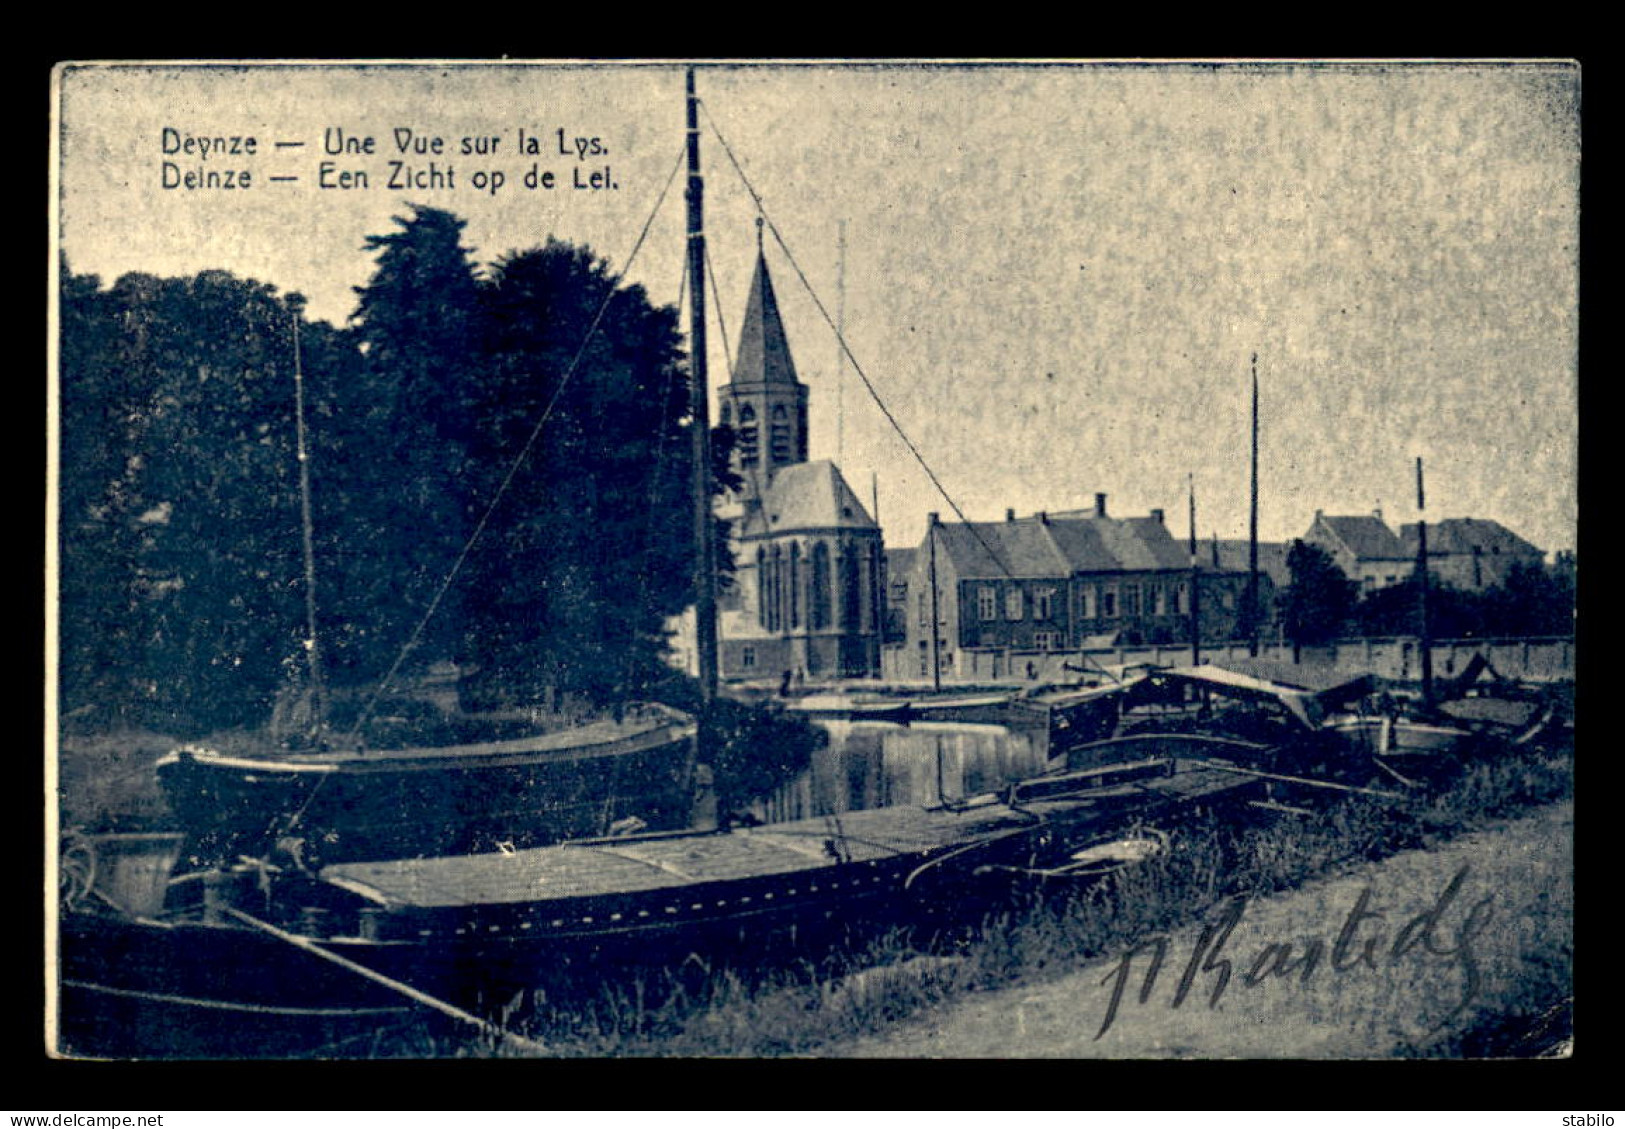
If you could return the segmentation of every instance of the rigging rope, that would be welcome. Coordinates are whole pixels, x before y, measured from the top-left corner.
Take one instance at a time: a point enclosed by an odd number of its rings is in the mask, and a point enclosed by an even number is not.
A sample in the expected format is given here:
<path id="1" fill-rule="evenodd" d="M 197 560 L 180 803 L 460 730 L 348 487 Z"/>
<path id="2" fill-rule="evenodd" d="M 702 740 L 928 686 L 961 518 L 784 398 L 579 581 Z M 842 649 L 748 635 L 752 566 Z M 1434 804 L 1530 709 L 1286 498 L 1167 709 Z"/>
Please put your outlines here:
<path id="1" fill-rule="evenodd" d="M 833 320 L 766 210 L 761 196 L 754 188 L 702 100 L 700 104 L 708 123 L 756 206 L 759 215 L 772 234 L 823 318 L 834 333 L 844 355 L 851 364 L 879 409 L 919 464 L 934 487 L 1007 578 L 1015 579 L 1014 574 L 974 524 L 970 522 L 959 505 L 947 490 L 881 397 L 870 378 L 848 346 L 839 328 Z"/>
<path id="2" fill-rule="evenodd" d="M 619 276 L 610 279 L 603 299 L 574 356 L 521 449 L 512 461 L 502 480 L 408 640 L 371 696 L 348 735 L 352 740 L 358 735 L 407 657 L 415 647 L 491 519 L 498 505 L 541 435 L 556 406 L 574 374 L 616 294 L 619 281 L 626 276 L 641 249 L 686 153 L 686 147 L 680 150 Z"/>

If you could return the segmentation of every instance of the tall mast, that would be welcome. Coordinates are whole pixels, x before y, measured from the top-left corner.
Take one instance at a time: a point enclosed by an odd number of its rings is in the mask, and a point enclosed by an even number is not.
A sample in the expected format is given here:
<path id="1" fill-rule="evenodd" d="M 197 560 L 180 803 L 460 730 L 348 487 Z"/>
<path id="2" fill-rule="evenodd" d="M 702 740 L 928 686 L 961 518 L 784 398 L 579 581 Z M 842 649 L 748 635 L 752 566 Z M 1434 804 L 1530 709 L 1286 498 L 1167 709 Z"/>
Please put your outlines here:
<path id="1" fill-rule="evenodd" d="M 1190 629 L 1192 653 L 1192 666 L 1201 664 L 1200 625 L 1199 564 L 1196 517 L 1196 506 L 1194 494 L 1194 474 L 1190 472 L 1188 476 L 1189 494 L 1189 544 L 1190 566 Z"/>
<path id="2" fill-rule="evenodd" d="M 311 687 L 311 739 L 320 742 L 325 726 L 325 689 L 318 637 L 313 530 L 309 462 L 306 439 L 300 325 L 304 303 L 301 296 L 289 294 L 287 301 L 292 327 L 293 367 L 295 393 L 296 453 L 300 493 L 306 624 L 305 646 Z"/>
<path id="3" fill-rule="evenodd" d="M 928 528 L 931 620 L 930 627 L 930 647 L 933 687 L 936 691 L 941 689 L 940 664 L 938 649 L 939 624 L 938 587 L 935 540 L 938 521 L 938 516 L 936 512 L 928 514 Z"/>
<path id="4" fill-rule="evenodd" d="M 696 646 L 701 699 L 708 704 L 716 699 L 718 682 L 714 544 L 712 511 L 705 300 L 705 248 L 703 222 L 703 179 L 700 169 L 700 139 L 694 69 L 688 69 L 686 83 L 687 161 L 688 165 L 687 206 L 688 266 L 691 292 L 690 349 L 694 525 L 696 545 Z"/>
<path id="5" fill-rule="evenodd" d="M 876 541 L 875 558 L 870 570 L 873 582 L 872 603 L 872 622 L 875 640 L 875 669 L 878 677 L 884 677 L 880 667 L 881 657 L 884 651 L 886 614 L 883 596 L 888 578 L 882 576 L 886 568 L 886 556 L 883 532 Z M 872 516 L 876 529 L 880 531 L 878 491 L 878 476 L 876 472 L 871 472 Z"/>
<path id="6" fill-rule="evenodd" d="M 1417 504 L 1419 513 L 1418 534 L 1418 552 L 1416 570 L 1418 581 L 1420 630 L 1419 637 L 1423 704 L 1429 708 L 1433 702 L 1433 680 L 1429 612 L 1429 590 L 1427 536 L 1427 522 L 1420 512 L 1425 511 L 1425 499 L 1423 473 L 1423 459 L 1419 456 L 1416 460 L 1417 482 Z"/>
<path id="7" fill-rule="evenodd" d="M 1257 353 L 1252 354 L 1251 450 L 1249 550 L 1249 574 L 1247 596 L 1248 638 L 1249 655 L 1257 658 L 1259 647 L 1258 564 L 1258 506 L 1259 494 L 1258 479 L 1259 457 L 1259 391 L 1257 371 Z"/>

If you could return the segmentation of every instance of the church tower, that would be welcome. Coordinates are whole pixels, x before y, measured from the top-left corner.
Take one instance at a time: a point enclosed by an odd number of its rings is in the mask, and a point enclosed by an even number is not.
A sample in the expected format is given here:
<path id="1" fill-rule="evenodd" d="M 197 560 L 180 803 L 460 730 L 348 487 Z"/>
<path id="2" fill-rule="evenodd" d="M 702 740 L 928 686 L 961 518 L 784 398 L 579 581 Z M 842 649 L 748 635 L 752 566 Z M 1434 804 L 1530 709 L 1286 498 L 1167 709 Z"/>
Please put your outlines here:
<path id="1" fill-rule="evenodd" d="M 734 469 L 746 480 L 746 496 L 755 499 L 778 468 L 808 461 L 808 388 L 798 380 L 761 244 L 758 223 L 758 253 L 731 381 L 720 389 L 722 423 L 735 429 Z"/>
<path id="2" fill-rule="evenodd" d="M 738 493 L 718 511 L 729 520 L 736 571 L 731 589 L 719 597 L 719 667 L 724 678 L 781 685 L 785 679 L 817 681 L 878 676 L 882 617 L 880 598 L 885 582 L 881 531 L 831 460 L 808 461 L 808 387 L 799 382 L 761 244 L 761 224 L 758 220 L 758 253 L 731 381 L 719 390 L 720 422 L 735 429 L 733 464 L 743 483 Z"/>

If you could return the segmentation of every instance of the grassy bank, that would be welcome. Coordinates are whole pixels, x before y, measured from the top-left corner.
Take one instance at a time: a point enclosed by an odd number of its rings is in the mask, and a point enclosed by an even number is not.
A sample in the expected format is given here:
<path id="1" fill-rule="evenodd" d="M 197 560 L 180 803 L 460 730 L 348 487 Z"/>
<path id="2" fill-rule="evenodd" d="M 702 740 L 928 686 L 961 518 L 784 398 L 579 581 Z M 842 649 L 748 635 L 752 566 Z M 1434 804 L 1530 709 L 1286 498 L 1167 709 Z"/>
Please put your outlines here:
<path id="1" fill-rule="evenodd" d="M 801 967 L 763 975 L 724 970 L 686 981 L 658 976 L 608 990 L 595 999 L 561 1008 L 533 999 L 512 1018 L 560 1056 L 772 1056 L 843 1054 L 846 1048 L 979 993 L 1041 988 L 1154 936 L 1171 935 L 1212 917 L 1216 906 L 1236 897 L 1260 900 L 1401 852 L 1435 850 L 1517 815 L 1539 810 L 1572 794 L 1572 754 L 1540 753 L 1476 762 L 1443 791 L 1391 801 L 1358 796 L 1305 816 L 1283 815 L 1266 825 L 1240 828 L 1212 821 L 1177 833 L 1170 852 L 1074 899 L 1015 906 L 967 935 L 926 946 L 894 932 L 828 968 Z M 1538 912 L 1524 907 L 1515 939 L 1528 974 L 1493 981 L 1471 1008 L 1435 1029 L 1364 1033 L 1361 1039 L 1390 1048 L 1384 1054 L 1445 1056 L 1510 1053 L 1538 1026 L 1562 1022 L 1553 1011 L 1569 993 L 1572 939 L 1533 927 Z M 1292 1020 L 1351 1030 L 1376 1023 L 1379 1001 L 1339 979 L 1339 989 L 1318 1002 L 1319 1012 Z M 1426 965 L 1382 984 L 1387 998 L 1448 999 L 1451 991 L 1425 979 L 1445 972 Z M 465 1045 L 455 1054 L 504 1054 L 490 1046 Z M 1552 890 L 1531 892 L 1534 902 L 1563 896 Z"/>

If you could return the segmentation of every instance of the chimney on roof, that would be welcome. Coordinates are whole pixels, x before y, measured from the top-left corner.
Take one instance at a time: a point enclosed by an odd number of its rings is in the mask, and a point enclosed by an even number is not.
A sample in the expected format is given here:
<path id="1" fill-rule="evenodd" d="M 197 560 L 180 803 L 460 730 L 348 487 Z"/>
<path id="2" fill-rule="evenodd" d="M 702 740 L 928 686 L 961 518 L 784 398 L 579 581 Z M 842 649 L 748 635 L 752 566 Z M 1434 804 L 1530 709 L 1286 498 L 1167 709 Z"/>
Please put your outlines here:
<path id="1" fill-rule="evenodd" d="M 1165 524 L 1165 511 L 1160 508 L 1155 508 L 1150 511 L 1151 519 L 1160 524 Z"/>
<path id="2" fill-rule="evenodd" d="M 1315 511 L 1315 522 L 1318 523 L 1323 520 L 1324 512 L 1321 508 Z"/>
<path id="3" fill-rule="evenodd" d="M 1107 495 L 1104 493 L 1096 493 L 1095 498 L 1095 517 L 1104 518 L 1107 516 Z"/>
<path id="4" fill-rule="evenodd" d="M 1383 512 L 1380 505 L 1373 510 L 1373 515 L 1379 522 L 1383 521 Z"/>
<path id="5" fill-rule="evenodd" d="M 1015 510 L 1012 508 L 1006 508 L 1005 520 L 1012 523 L 1015 519 Z"/>
<path id="6" fill-rule="evenodd" d="M 935 528 L 939 523 L 939 513 L 936 511 L 932 511 L 928 513 L 928 525 Z"/>
<path id="7" fill-rule="evenodd" d="M 1041 523 L 1047 525 L 1049 522 L 1049 516 L 1046 511 L 1041 511 L 1036 515 Z"/>

